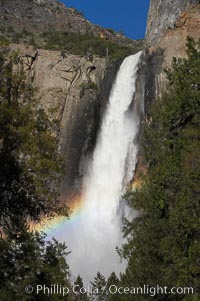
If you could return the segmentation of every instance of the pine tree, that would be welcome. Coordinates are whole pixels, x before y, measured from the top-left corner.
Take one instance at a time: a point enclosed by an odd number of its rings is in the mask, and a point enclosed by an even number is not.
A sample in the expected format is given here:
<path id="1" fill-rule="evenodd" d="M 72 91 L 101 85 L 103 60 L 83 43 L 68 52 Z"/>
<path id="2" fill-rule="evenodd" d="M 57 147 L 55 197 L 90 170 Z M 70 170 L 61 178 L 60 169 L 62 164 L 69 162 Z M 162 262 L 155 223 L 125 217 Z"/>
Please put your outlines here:
<path id="1" fill-rule="evenodd" d="M 180 294 L 156 295 L 154 300 L 198 300 L 198 295 L 200 291 L 200 204 L 199 200 L 200 158 L 199 154 L 200 144 L 199 134 L 200 114 L 199 106 L 200 100 L 200 43 L 188 37 L 187 48 L 187 58 L 173 59 L 172 68 L 167 71 L 169 82 L 168 92 L 160 99 L 156 100 L 150 111 L 152 123 L 144 125 L 143 134 L 143 146 L 148 170 L 148 174 L 141 177 L 143 184 L 141 188 L 133 192 L 129 192 L 126 197 L 130 206 L 138 211 L 138 215 L 133 221 L 127 221 L 124 227 L 124 233 L 128 241 L 121 250 L 121 254 L 128 262 L 127 268 L 121 279 L 122 284 L 130 286 L 141 286 L 145 284 L 151 286 L 166 286 L 170 289 L 174 287 L 193 287 L 195 295 Z M 122 300 L 152 300 L 151 296 L 145 295 L 124 296 Z"/>
<path id="2" fill-rule="evenodd" d="M 58 205 L 58 189 L 60 180 L 59 176 L 62 170 L 62 161 L 57 151 L 57 142 L 56 137 L 52 134 L 54 125 L 48 118 L 35 99 L 33 89 L 31 85 L 27 83 L 24 72 L 18 66 L 18 56 L 15 54 L 5 56 L 5 50 L 0 55 L 0 61 L 1 67 L 0 76 L 1 80 L 0 93 L 0 158 L 1 162 L 0 179 L 0 207 L 1 211 L 0 218 L 0 226 L 9 231 L 13 230 L 18 231 L 28 221 L 38 221 L 46 216 L 52 216 L 61 212 L 65 213 L 64 207 L 60 208 Z"/>
<path id="3" fill-rule="evenodd" d="M 105 300 L 112 301 L 120 301 L 121 299 L 121 297 L 119 293 L 118 294 L 118 290 L 120 286 L 120 282 L 118 278 L 115 273 L 116 272 L 112 272 L 107 281 L 107 299 Z M 115 294 L 115 292 L 117 288 L 117 292 Z"/>
<path id="4" fill-rule="evenodd" d="M 103 276 L 99 271 L 95 277 L 93 282 L 91 282 L 92 288 L 91 300 L 99 301 L 103 301 L 106 300 L 106 284 L 107 284 L 104 276 Z"/>
<path id="5" fill-rule="evenodd" d="M 53 133 L 54 124 L 50 122 L 44 111 L 38 108 L 38 104 L 35 100 L 32 86 L 28 84 L 24 72 L 18 66 L 18 55 L 9 53 L 5 47 L 0 52 L 0 160 L 1 164 L 0 175 L 0 230 L 1 234 L 0 241 L 0 301 L 10 301 L 14 299 L 18 301 L 43 301 L 47 300 L 58 301 L 66 301 L 66 297 L 59 295 L 49 297 L 44 295 L 37 295 L 35 289 L 37 284 L 44 284 L 48 286 L 52 284 L 69 285 L 68 274 L 68 266 L 65 258 L 67 254 L 65 244 L 59 244 L 56 240 L 46 243 L 44 235 L 29 232 L 29 222 L 38 222 L 45 217 L 50 218 L 58 214 L 66 214 L 66 208 L 59 206 L 57 189 L 62 168 L 62 161 L 57 152 L 57 142 Z M 32 294 L 25 293 L 26 285 L 32 285 L 34 289 Z"/>
<path id="6" fill-rule="evenodd" d="M 76 301 L 85 300 L 85 301 L 89 300 L 87 294 L 86 290 L 85 292 L 86 288 L 84 286 L 82 278 L 81 279 L 80 275 L 78 275 L 74 283 L 74 287 L 76 287 L 75 290 L 76 291 L 75 298 Z"/>

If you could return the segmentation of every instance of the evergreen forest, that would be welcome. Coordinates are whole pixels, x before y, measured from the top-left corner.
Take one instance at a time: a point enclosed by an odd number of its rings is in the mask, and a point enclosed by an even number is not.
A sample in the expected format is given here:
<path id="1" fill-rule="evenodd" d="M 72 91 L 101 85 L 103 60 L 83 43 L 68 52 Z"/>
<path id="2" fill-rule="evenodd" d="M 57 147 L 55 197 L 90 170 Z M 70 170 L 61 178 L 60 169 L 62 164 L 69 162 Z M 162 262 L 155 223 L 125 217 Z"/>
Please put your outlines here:
<path id="1" fill-rule="evenodd" d="M 57 123 L 50 119 L 38 103 L 32 83 L 28 81 L 23 70 L 18 67 L 19 53 L 10 53 L 4 43 L 1 44 L 0 57 L 0 231 L 0 301 L 67 301 L 86 300 L 109 301 L 149 300 L 164 301 L 195 301 L 200 300 L 200 187 L 200 139 L 199 135 L 200 115 L 200 39 L 197 43 L 191 38 L 187 39 L 187 58 L 173 58 L 171 69 L 166 70 L 168 81 L 168 88 L 161 98 L 155 99 L 149 107 L 147 119 L 143 123 L 141 135 L 141 150 L 146 172 L 139 175 L 141 184 L 136 190 L 129 190 L 124 197 L 124 201 L 138 214 L 133 220 L 124 220 L 123 233 L 127 242 L 117 251 L 121 257 L 127 261 L 127 268 L 119 277 L 113 272 L 107 280 L 99 271 L 90 284 L 98 289 L 98 293 L 73 294 L 71 288 L 75 285 L 83 286 L 84 279 L 79 276 L 75 280 L 71 278 L 71 272 L 67 261 L 68 249 L 66 245 L 55 240 L 46 241 L 45 234 L 30 229 L 30 225 L 38 224 L 43 220 L 62 215 L 70 218 L 68 208 L 59 202 L 59 186 L 64 167 L 64 159 L 59 153 L 57 147 Z M 193 287 L 193 295 L 186 292 L 162 294 L 158 292 L 154 294 L 112 294 L 108 291 L 111 286 L 124 287 L 143 287 L 145 283 L 150 287 L 167 287 L 169 290 L 174 287 Z M 53 282 L 70 288 L 70 293 L 65 296 L 58 294 L 38 294 L 28 291 L 30 285 L 34 287 L 39 283 L 50 288 Z M 54 46 L 53 41 L 49 48 Z"/>

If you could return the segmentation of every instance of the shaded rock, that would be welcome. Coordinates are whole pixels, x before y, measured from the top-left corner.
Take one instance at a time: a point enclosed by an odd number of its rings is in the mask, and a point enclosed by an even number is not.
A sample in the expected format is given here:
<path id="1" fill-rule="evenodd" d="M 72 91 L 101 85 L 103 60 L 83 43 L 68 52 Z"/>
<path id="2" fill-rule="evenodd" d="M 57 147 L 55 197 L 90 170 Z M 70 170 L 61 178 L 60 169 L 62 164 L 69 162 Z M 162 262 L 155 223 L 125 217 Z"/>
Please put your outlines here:
<path id="1" fill-rule="evenodd" d="M 66 177 L 63 186 L 64 194 L 68 193 L 74 182 L 81 174 L 79 167 L 81 159 L 90 152 L 94 144 L 97 129 L 99 125 L 100 107 L 100 100 L 97 96 L 106 72 L 108 63 L 107 59 L 94 56 L 92 62 L 87 59 L 87 57 L 67 54 L 63 56 L 59 51 L 49 51 L 40 49 L 36 50 L 32 47 L 28 47 L 25 45 L 12 44 L 10 49 L 20 51 L 21 64 L 35 87 L 37 87 L 37 96 L 39 100 L 39 104 L 48 114 L 52 119 L 56 119 L 58 123 L 59 135 L 59 147 L 60 151 L 66 158 Z M 84 95 L 80 95 L 83 83 L 87 86 L 88 83 L 93 83 L 93 85 L 88 85 L 89 88 L 85 90 Z M 96 87 L 95 90 L 91 87 Z"/>

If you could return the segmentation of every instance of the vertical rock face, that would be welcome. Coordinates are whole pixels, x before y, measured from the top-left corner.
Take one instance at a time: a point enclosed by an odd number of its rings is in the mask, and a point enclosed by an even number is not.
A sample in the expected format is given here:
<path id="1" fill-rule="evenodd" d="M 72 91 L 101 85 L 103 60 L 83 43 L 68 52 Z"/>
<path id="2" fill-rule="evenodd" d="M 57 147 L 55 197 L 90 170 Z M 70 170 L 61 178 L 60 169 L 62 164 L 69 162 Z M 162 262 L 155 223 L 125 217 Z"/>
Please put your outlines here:
<path id="1" fill-rule="evenodd" d="M 100 104 L 101 100 L 98 96 L 107 68 L 108 63 L 107 59 L 94 56 L 89 58 L 85 56 L 81 56 L 70 54 L 65 54 L 59 51 L 50 51 L 39 49 L 35 49 L 31 46 L 16 44 L 11 45 L 11 51 L 19 51 L 23 68 L 26 72 L 28 77 L 36 88 L 39 104 L 48 114 L 50 118 L 57 121 L 59 131 L 60 151 L 66 158 L 66 177 L 63 184 L 63 194 L 68 195 L 70 187 L 74 187 L 74 183 L 81 175 L 80 162 L 83 161 L 93 147 L 100 116 Z"/>
<path id="2" fill-rule="evenodd" d="M 148 67 L 147 74 L 147 89 L 146 104 L 152 100 L 162 95 L 162 93 L 166 88 L 167 81 L 166 74 L 164 70 L 171 67 L 172 57 L 186 57 L 186 42 L 188 36 L 192 37 L 197 41 L 200 37 L 200 4 L 195 4 L 191 5 L 187 4 L 186 10 L 180 13 L 179 17 L 175 21 L 172 28 L 164 31 L 164 27 L 162 28 L 163 32 L 161 31 L 156 35 L 153 31 L 149 33 L 149 37 L 153 38 L 155 44 L 147 50 L 147 63 Z M 186 5 L 186 1 L 181 1 L 179 2 Z M 151 3 L 156 3 L 156 0 L 152 0 Z M 167 17 L 167 13 L 164 13 L 164 16 Z M 159 20 L 163 16 L 159 15 Z M 176 0 L 172 2 L 175 4 Z M 159 29 L 159 22 L 158 24 L 158 31 Z M 163 2 L 163 6 L 165 5 Z"/>
<path id="3" fill-rule="evenodd" d="M 111 65 L 106 58 L 101 58 L 93 55 L 89 57 L 70 54 L 63 51 L 48 51 L 21 44 L 12 44 L 11 50 L 18 50 L 21 54 L 21 62 L 29 78 L 37 88 L 39 103 L 48 113 L 51 118 L 57 119 L 60 139 L 60 150 L 66 157 L 66 176 L 63 186 L 63 195 L 68 195 L 75 186 L 76 181 L 81 175 L 88 155 L 95 144 L 96 133 L 99 127 L 100 115 L 104 112 L 111 87 L 119 65 L 115 64 Z M 169 0 L 165 1 L 159 0 L 151 0 L 147 28 L 147 40 L 151 47 L 146 52 L 146 56 L 138 77 L 136 99 L 141 99 L 144 95 L 145 102 L 140 110 L 148 115 L 148 104 L 161 94 L 166 87 L 167 81 L 164 69 L 170 67 L 172 57 L 184 56 L 186 38 L 189 34 L 197 40 L 200 36 L 200 4 L 190 5 L 200 1 L 194 0 Z M 85 28 L 83 24 L 89 25 L 93 33 L 101 33 L 101 28 L 91 24 L 76 12 L 53 0 L 33 0 L 27 1 L 23 0 L 0 0 L 0 25 L 17 24 L 22 22 L 29 31 L 45 30 L 53 28 L 57 30 L 68 30 L 67 21 L 71 20 L 73 27 L 68 31 L 79 32 L 84 32 Z M 120 44 L 122 39 L 113 34 L 113 38 Z M 27 11 L 29 11 L 29 18 L 28 19 Z"/>
<path id="4" fill-rule="evenodd" d="M 144 89 L 143 89 L 139 86 L 138 90 L 141 95 L 143 90 L 144 90 L 145 108 L 145 118 L 144 122 L 148 124 L 151 122 L 150 104 L 157 98 L 162 96 L 163 92 L 166 91 L 167 85 L 167 79 L 165 69 L 170 68 L 173 57 L 186 57 L 186 41 L 188 36 L 192 37 L 197 41 L 200 37 L 200 4 L 196 3 L 200 1 L 174 0 L 151 0 L 147 28 L 147 40 L 151 47 L 146 50 L 144 61 L 144 65 L 140 71 L 140 76 L 144 85 Z M 140 172 L 142 171 L 146 174 L 148 167 L 143 159 L 144 157 L 143 148 L 139 149 L 138 161 L 135 174 L 134 173 L 133 189 L 137 188 L 141 184 L 140 180 Z"/>
<path id="5" fill-rule="evenodd" d="M 179 17 L 181 13 L 182 12 L 187 9 L 188 5 L 198 3 L 200 3 L 200 1 L 196 0 L 169 0 L 165 1 L 161 0 L 150 0 L 150 6 L 148 15 L 148 19 L 146 33 L 146 37 L 148 44 L 152 45 L 160 39 L 163 34 L 167 29 L 174 28 L 175 22 Z"/>

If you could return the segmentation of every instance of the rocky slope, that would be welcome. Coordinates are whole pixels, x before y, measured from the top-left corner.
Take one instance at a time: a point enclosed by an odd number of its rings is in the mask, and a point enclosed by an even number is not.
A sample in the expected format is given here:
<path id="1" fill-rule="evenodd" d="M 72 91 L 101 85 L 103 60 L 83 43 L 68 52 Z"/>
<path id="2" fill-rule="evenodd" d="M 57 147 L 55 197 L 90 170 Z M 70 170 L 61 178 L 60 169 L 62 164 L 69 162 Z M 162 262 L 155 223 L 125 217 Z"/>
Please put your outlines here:
<path id="1" fill-rule="evenodd" d="M 1 35 L 9 36 L 15 38 L 19 37 L 19 33 L 30 33 L 34 34 L 34 39 L 38 40 L 38 42 L 42 43 L 42 39 L 38 39 L 42 32 L 56 31 L 76 33 L 87 34 L 85 33 L 92 34 L 103 39 L 109 40 L 120 45 L 126 45 L 133 46 L 138 42 L 127 38 L 123 34 L 110 29 L 106 29 L 96 25 L 85 19 L 83 15 L 75 9 L 67 7 L 62 3 L 55 0 L 0 0 L 0 27 Z"/>

